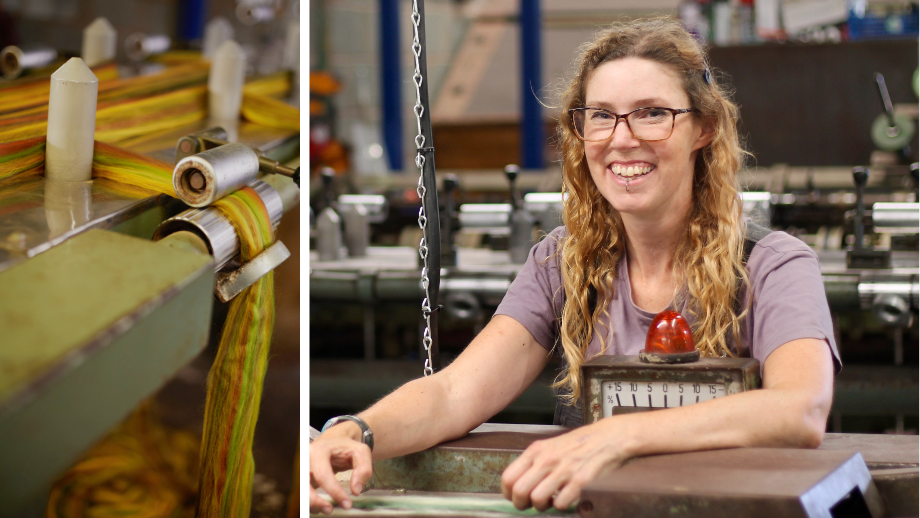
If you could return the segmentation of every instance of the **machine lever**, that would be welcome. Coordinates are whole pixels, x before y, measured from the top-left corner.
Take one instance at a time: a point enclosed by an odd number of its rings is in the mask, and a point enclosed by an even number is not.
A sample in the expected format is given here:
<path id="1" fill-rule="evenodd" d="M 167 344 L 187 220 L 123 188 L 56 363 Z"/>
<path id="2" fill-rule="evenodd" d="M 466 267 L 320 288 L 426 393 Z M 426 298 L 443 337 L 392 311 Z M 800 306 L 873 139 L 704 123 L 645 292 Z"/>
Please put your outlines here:
<path id="1" fill-rule="evenodd" d="M 895 120 L 893 107 L 884 77 L 881 73 L 876 73 L 875 77 L 880 97 L 889 122 L 889 136 L 893 137 L 897 136 L 900 131 Z"/>
<path id="2" fill-rule="evenodd" d="M 519 194 L 516 188 L 516 180 L 521 169 L 515 164 L 509 164 L 504 168 L 504 172 L 509 182 L 511 194 L 512 204 L 515 209 L 519 208 L 520 202 L 519 198 L 520 198 Z"/>
<path id="3" fill-rule="evenodd" d="M 869 174 L 869 170 L 864 167 L 855 167 L 852 172 L 855 185 L 856 185 L 856 213 L 854 219 L 854 249 L 863 249 L 864 225 L 865 210 L 864 201 L 864 190 L 868 180 Z"/>
<path id="4" fill-rule="evenodd" d="M 326 203 L 325 207 L 334 207 L 335 203 L 335 194 L 333 188 L 333 183 L 335 175 L 335 170 L 330 167 L 322 167 L 320 172 L 324 195 Z"/>
<path id="5" fill-rule="evenodd" d="M 864 247 L 864 219 L 866 214 L 864 200 L 865 188 L 868 182 L 870 171 L 864 167 L 855 167 L 852 174 L 856 188 L 856 207 L 853 224 L 854 248 L 847 250 L 846 263 L 848 268 L 855 269 L 887 269 L 891 267 L 891 250 L 878 250 Z"/>
<path id="6" fill-rule="evenodd" d="M 918 179 L 918 169 L 920 169 L 920 163 L 915 162 L 910 165 L 910 175 L 912 179 L 913 183 L 913 188 L 915 197 L 915 201 L 920 201 L 917 198 L 918 190 L 920 190 L 920 179 Z"/>

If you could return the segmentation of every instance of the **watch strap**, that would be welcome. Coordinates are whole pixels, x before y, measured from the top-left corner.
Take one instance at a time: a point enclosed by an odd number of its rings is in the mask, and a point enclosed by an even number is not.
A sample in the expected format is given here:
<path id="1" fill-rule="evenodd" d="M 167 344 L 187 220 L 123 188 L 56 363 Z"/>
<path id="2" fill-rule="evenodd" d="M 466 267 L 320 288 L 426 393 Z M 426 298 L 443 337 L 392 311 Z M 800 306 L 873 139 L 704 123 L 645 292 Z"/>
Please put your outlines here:
<path id="1" fill-rule="evenodd" d="M 343 415 L 329 419 L 322 428 L 322 432 L 344 421 L 351 421 L 357 424 L 360 428 L 362 432 L 362 442 L 368 446 L 372 451 L 374 446 L 374 441 L 373 432 L 364 420 L 357 416 L 353 415 Z"/>

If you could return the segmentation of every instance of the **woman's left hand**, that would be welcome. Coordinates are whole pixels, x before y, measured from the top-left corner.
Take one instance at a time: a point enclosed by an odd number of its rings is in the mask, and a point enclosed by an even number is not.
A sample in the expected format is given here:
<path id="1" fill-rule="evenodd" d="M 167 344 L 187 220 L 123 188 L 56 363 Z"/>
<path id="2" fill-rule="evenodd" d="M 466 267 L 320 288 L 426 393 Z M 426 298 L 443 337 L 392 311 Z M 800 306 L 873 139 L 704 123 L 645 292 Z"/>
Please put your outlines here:
<path id="1" fill-rule="evenodd" d="M 565 510 L 577 500 L 583 487 L 603 472 L 620 467 L 630 457 L 620 440 L 616 419 L 606 419 L 599 422 L 578 428 L 555 438 L 533 442 L 502 474 L 502 492 L 517 508 L 522 510 L 532 506 L 541 512 L 553 506 L 559 510 Z"/>

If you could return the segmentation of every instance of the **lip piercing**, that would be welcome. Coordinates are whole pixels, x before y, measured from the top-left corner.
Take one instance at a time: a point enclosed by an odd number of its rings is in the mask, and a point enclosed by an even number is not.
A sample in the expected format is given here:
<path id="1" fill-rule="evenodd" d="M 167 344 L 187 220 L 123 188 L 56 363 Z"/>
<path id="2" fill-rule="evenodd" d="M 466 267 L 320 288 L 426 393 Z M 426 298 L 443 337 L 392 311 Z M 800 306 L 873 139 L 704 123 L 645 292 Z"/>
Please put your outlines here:
<path id="1" fill-rule="evenodd" d="M 626 191 L 628 194 L 629 190 L 629 180 L 627 180 L 626 183 Z"/>

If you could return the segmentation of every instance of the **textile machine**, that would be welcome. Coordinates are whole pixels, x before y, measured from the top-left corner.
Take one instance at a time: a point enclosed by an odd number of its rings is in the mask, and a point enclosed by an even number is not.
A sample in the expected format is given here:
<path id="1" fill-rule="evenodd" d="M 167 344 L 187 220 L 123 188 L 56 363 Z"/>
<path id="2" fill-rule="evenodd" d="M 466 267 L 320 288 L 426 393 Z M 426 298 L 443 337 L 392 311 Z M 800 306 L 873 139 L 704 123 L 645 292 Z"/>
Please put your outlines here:
<path id="1" fill-rule="evenodd" d="M 51 77 L 46 153 L 39 155 L 46 165 L 45 173 L 0 181 L 0 445 L 0 517 L 42 512 L 52 482 L 111 429 L 205 349 L 211 336 L 215 297 L 226 303 L 294 253 L 279 241 L 251 261 L 240 264 L 240 238 L 226 217 L 208 205 L 216 199 L 249 185 L 261 199 L 275 227 L 299 202 L 299 186 L 291 179 L 299 162 L 299 131 L 239 120 L 244 70 L 238 61 L 224 77 L 237 77 L 235 91 L 211 88 L 211 111 L 217 113 L 230 102 L 231 120 L 217 124 L 204 118 L 160 127 L 118 147 L 173 166 L 180 158 L 216 175 L 236 174 L 236 181 L 203 203 L 182 203 L 177 194 L 167 195 L 113 181 L 90 178 L 98 81 L 83 62 L 75 57 Z M 97 34 L 113 29 L 106 21 L 97 21 L 87 29 L 84 52 L 113 59 L 116 40 Z M 68 81 L 93 94 L 55 95 L 55 80 Z M 198 185 L 199 176 L 183 183 L 185 169 L 176 170 L 176 185 Z M 57 148 L 56 132 L 74 138 Z M 3 60 L 25 63 L 30 54 Z M 158 42 L 148 36 L 139 47 Z M 56 152 L 64 158 L 55 166 L 53 156 Z M 83 76 L 66 75 L 71 68 Z M 207 141 L 207 148 L 191 146 Z"/>

